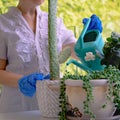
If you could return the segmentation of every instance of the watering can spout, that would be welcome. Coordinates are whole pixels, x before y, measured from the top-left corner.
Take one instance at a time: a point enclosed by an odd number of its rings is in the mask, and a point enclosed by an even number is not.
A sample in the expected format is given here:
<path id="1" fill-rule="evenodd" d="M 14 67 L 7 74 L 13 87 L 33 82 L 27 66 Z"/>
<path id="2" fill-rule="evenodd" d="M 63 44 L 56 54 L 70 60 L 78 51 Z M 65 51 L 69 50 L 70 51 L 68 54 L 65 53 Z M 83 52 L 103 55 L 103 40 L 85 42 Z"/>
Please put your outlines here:
<path id="1" fill-rule="evenodd" d="M 90 72 L 94 71 L 85 65 L 81 63 L 76 60 L 72 59 L 71 59 L 66 63 L 67 67 L 68 65 L 73 64 L 82 69 L 86 71 L 87 73 L 89 71 Z"/>

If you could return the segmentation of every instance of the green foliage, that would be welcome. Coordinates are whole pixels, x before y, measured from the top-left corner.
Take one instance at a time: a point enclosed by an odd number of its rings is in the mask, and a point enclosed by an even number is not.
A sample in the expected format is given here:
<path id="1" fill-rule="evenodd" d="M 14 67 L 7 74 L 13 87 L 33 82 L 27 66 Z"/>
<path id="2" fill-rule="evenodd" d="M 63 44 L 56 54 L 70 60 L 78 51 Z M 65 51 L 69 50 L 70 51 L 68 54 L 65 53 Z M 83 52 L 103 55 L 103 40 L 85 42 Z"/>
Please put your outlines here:
<path id="1" fill-rule="evenodd" d="M 112 36 L 112 35 L 106 39 L 106 41 L 103 51 L 106 56 L 108 56 L 110 53 L 111 49 L 115 47 L 116 51 L 117 50 L 117 46 L 118 47 L 119 49 L 118 44 L 120 46 L 119 44 L 120 44 L 120 33 L 118 37 L 117 35 Z M 111 34 L 118 34 L 116 33 L 112 32 L 114 33 Z"/>
<path id="2" fill-rule="evenodd" d="M 108 66 L 108 65 L 112 65 L 118 67 L 119 70 L 120 68 L 120 34 L 116 33 L 117 32 L 112 32 L 110 37 L 107 38 L 105 44 L 103 48 L 104 57 L 101 62 L 101 64 L 104 64 Z"/>
<path id="3" fill-rule="evenodd" d="M 18 2 L 18 0 L 0 0 L 0 14 L 5 13 L 8 9 L 10 6 L 16 6 Z"/>
<path id="4" fill-rule="evenodd" d="M 89 17 L 93 14 L 95 14 L 99 16 L 103 23 L 103 35 L 104 37 L 108 36 L 111 32 L 112 31 L 120 31 L 119 28 L 120 23 L 119 21 L 120 13 L 119 15 L 120 7 L 120 1 L 118 0 L 94 0 L 94 3 L 93 0 L 64 0 L 59 0 L 58 5 L 58 15 L 63 18 L 66 25 L 69 26 L 76 26 L 81 29 L 78 31 L 81 31 L 83 26 L 82 23 L 82 19 L 85 17 Z"/>
<path id="5" fill-rule="evenodd" d="M 106 79 L 108 80 L 107 85 L 108 85 L 108 89 L 106 93 L 106 103 L 103 103 L 103 106 L 100 106 L 104 108 L 107 105 L 108 101 L 112 101 L 117 108 L 120 109 L 120 95 L 119 97 L 120 91 L 120 70 L 113 66 L 109 66 L 107 67 L 102 71 L 95 71 L 88 73 L 87 74 L 82 76 L 81 74 L 71 74 L 70 72 L 66 72 L 63 77 L 63 80 L 61 82 L 65 81 L 66 79 L 81 80 L 83 81 L 83 88 L 86 92 L 86 99 L 83 104 L 84 104 L 84 113 L 90 115 L 94 120 L 95 116 L 94 114 L 90 109 L 90 101 L 91 103 L 94 99 L 94 97 L 92 93 L 93 89 L 92 84 L 91 86 L 90 80 L 101 79 Z M 66 98 L 64 97 L 66 96 L 62 96 L 62 99 Z M 62 90 L 61 92 L 63 94 L 64 94 Z M 63 110 L 62 112 L 64 112 Z M 64 87 L 64 84 L 63 85 Z"/>
<path id="6" fill-rule="evenodd" d="M 62 79 L 60 83 L 60 94 L 59 98 L 60 102 L 59 100 L 60 105 L 58 106 L 62 109 L 61 110 L 59 113 L 59 120 L 67 120 L 66 116 L 67 108 L 66 106 L 67 102 L 65 93 L 66 87 L 65 86 L 64 79 Z"/>
<path id="7" fill-rule="evenodd" d="M 93 0 L 58 0 L 58 17 L 59 15 L 62 19 L 63 17 L 64 22 L 68 28 L 74 30 L 74 26 L 77 26 L 79 32 L 81 31 L 83 26 L 82 23 L 82 19 L 85 17 L 89 17 L 93 14 L 95 14 L 99 16 L 102 21 L 103 25 L 103 34 L 104 38 L 105 38 L 111 34 L 111 31 L 115 31 L 120 32 L 119 25 L 120 27 L 119 17 L 120 19 L 120 13 L 119 15 L 120 7 L 120 1 L 118 0 L 94 0 L 94 3 Z M 17 4 L 18 0 L 1 0 L 0 3 L 0 13 L 4 13 L 7 9 L 9 6 L 13 6 Z M 41 7 L 42 10 L 48 11 L 48 1 L 46 0 L 44 4 Z"/>

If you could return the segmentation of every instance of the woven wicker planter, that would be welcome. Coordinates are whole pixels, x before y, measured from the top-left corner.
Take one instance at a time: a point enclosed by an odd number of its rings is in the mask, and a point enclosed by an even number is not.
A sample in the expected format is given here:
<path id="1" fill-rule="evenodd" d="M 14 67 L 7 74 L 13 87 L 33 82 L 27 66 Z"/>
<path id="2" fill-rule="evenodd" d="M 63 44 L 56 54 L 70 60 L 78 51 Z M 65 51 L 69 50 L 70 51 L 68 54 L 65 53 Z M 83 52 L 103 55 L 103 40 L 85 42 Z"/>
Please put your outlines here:
<path id="1" fill-rule="evenodd" d="M 120 118 L 120 116 L 116 116 L 114 117 L 112 116 L 115 110 L 114 105 L 112 102 L 109 102 L 106 108 L 104 108 L 100 107 L 105 103 L 106 99 L 105 100 L 106 95 L 107 85 L 107 80 L 103 79 L 104 80 L 92 80 L 91 83 L 93 87 L 93 91 L 94 101 L 90 104 L 90 108 L 92 112 L 96 115 L 96 119 L 94 120 L 112 120 L 118 118 Z M 67 80 L 65 81 L 66 85 L 66 94 L 68 98 L 68 102 L 69 104 L 72 109 L 76 108 L 78 109 L 77 114 L 78 112 L 78 115 L 82 114 L 82 117 L 72 117 L 68 116 L 72 119 L 70 120 L 78 120 L 76 119 L 85 120 L 83 119 L 88 120 L 90 120 L 90 116 L 84 114 L 83 105 L 83 101 L 84 101 L 86 97 L 86 93 L 84 89 L 82 87 L 83 81 L 81 80 Z"/>
<path id="2" fill-rule="evenodd" d="M 60 86 L 60 80 L 47 80 L 43 81 L 38 81 L 36 87 L 36 93 L 39 107 L 41 115 L 41 116 L 46 117 L 58 117 L 59 111 L 60 113 L 59 102 Z"/>

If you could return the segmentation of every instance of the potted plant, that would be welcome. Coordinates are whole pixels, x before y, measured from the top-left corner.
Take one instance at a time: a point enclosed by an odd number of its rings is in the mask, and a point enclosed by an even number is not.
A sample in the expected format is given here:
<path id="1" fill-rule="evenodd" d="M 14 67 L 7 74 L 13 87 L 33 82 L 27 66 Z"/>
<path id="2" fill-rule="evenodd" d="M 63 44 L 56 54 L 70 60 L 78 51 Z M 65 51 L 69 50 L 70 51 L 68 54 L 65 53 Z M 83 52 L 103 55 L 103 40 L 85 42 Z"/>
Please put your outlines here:
<path id="1" fill-rule="evenodd" d="M 61 84 L 60 105 L 62 109 L 60 113 L 61 120 L 64 118 L 64 120 L 71 119 L 75 120 L 76 119 L 82 119 L 80 120 L 87 119 L 96 119 L 94 120 L 101 119 L 106 119 L 110 120 L 111 119 L 120 118 L 120 116 L 113 116 L 114 113 L 116 109 L 120 109 L 120 95 L 119 97 L 120 91 L 120 72 L 119 68 L 120 64 L 120 43 L 119 34 L 114 32 L 114 34 L 112 31 L 111 37 L 107 38 L 107 40 L 103 48 L 104 57 L 101 62 L 103 64 L 107 66 L 102 70 L 98 70 L 86 73 L 85 75 L 72 74 L 68 72 L 66 72 L 61 83 Z M 66 90 L 66 92 L 63 91 Z"/>
<path id="2" fill-rule="evenodd" d="M 103 49 L 104 54 L 104 58 L 102 59 L 101 63 L 106 65 L 110 65 L 110 64 L 117 67 L 119 70 L 120 68 L 120 34 L 116 32 L 112 32 L 110 38 L 109 36 L 106 40 L 106 42 Z"/>
<path id="3" fill-rule="evenodd" d="M 65 89 L 67 90 L 67 82 L 61 81 L 61 86 L 60 86 L 59 69 L 59 64 L 58 57 L 56 53 L 56 25 L 56 12 L 57 0 L 50 0 L 48 1 L 49 5 L 49 24 L 48 22 L 49 28 L 49 42 L 50 60 L 50 73 L 51 77 L 50 80 L 42 81 L 38 82 L 37 85 L 37 95 L 39 107 L 40 107 L 41 115 L 45 117 L 58 117 L 58 112 L 60 120 L 63 120 L 68 119 L 70 118 L 66 118 L 66 109 L 67 111 L 66 104 L 68 108 L 70 108 L 69 110 L 73 109 L 72 110 L 72 112 L 76 119 L 77 115 L 78 117 L 82 117 L 82 114 L 78 107 L 72 106 L 73 105 L 69 103 L 70 97 L 66 98 Z M 98 73 L 94 73 L 94 75 L 91 75 L 91 73 L 84 76 L 84 77 L 82 76 L 81 78 L 77 77 L 78 78 L 81 80 L 82 79 L 84 83 L 83 82 L 84 87 L 83 87 L 87 92 L 87 98 L 85 102 L 84 103 L 85 106 L 84 109 L 87 114 L 90 115 L 91 118 L 95 118 L 94 114 L 89 108 L 89 104 L 94 97 L 93 96 L 92 92 L 91 79 L 93 79 L 92 77 L 96 75 Z M 103 82 L 106 83 L 110 79 L 112 82 L 109 83 L 116 83 L 114 84 L 110 84 L 111 86 L 109 87 L 118 88 L 120 86 L 118 81 L 113 81 L 112 80 L 110 76 L 109 77 L 106 75 L 110 75 L 110 73 L 106 72 L 105 76 L 104 77 L 108 79 Z M 110 95 L 118 96 L 119 93 L 116 92 L 116 93 L 110 91 L 112 90 L 108 89 L 109 94 L 108 95 L 106 98 L 106 99 L 110 99 Z M 111 68 L 109 69 L 113 69 L 113 72 L 115 76 L 116 74 L 119 81 L 119 75 L 120 77 L 118 70 L 114 69 L 115 68 Z M 118 97 L 114 97 L 116 98 L 113 98 L 113 102 L 115 103 L 115 105 L 119 106 Z M 101 35 L 97 32 L 93 32 L 93 34 L 96 33 L 94 37 L 96 38 L 96 35 Z M 112 103 L 109 108 L 114 108 L 114 106 Z M 61 107 L 62 108 L 60 114 L 59 111 L 60 111 L 59 107 Z M 65 77 L 65 79 L 69 79 L 69 78 L 71 75 L 69 77 Z M 75 76 L 73 75 L 74 76 L 73 78 L 75 79 Z M 59 102 L 59 98 L 60 100 L 60 105 Z M 112 111 L 114 110 L 110 111 L 110 112 L 114 112 Z M 59 90 L 59 85 L 60 87 L 60 89 Z M 74 96 L 73 99 L 75 100 Z M 116 76 L 113 77 L 116 78 Z M 41 91 L 43 92 L 38 92 Z M 102 43 L 101 45 L 103 45 Z M 104 86 L 106 86 L 105 84 Z M 60 93 L 60 97 L 59 95 Z M 79 98 L 78 100 L 80 100 Z M 110 109 L 106 109 L 108 110 Z M 113 113 L 109 113 L 111 114 Z M 112 94 L 113 93 L 115 94 Z"/>
<path id="4" fill-rule="evenodd" d="M 62 82 L 65 80 L 65 84 L 66 86 L 65 88 L 63 83 L 61 88 L 64 88 L 65 90 L 66 87 L 67 100 L 68 98 L 68 103 L 67 103 L 63 89 L 61 90 L 62 94 L 61 93 L 62 98 L 61 99 L 65 98 L 62 101 L 61 106 L 63 107 L 62 103 L 66 101 L 66 103 L 64 104 L 68 104 L 72 106 L 71 109 L 72 112 L 73 110 L 73 113 L 69 114 L 68 113 L 69 117 L 73 116 L 75 117 L 74 119 L 78 117 L 78 118 L 85 119 L 95 118 L 96 116 L 96 119 L 106 119 L 106 118 L 110 119 L 110 116 L 111 118 L 113 114 L 115 109 L 115 106 L 119 107 L 120 105 L 119 96 L 120 84 L 119 79 L 120 81 L 120 72 L 116 67 L 110 66 L 107 68 L 106 68 L 102 71 L 94 71 L 83 76 L 79 75 L 72 74 L 68 72 L 64 75 L 63 80 Z M 75 107 L 76 108 L 80 111 L 77 112 L 80 114 L 76 115 L 74 114 L 74 111 Z M 64 106 L 63 110 L 65 109 L 66 111 L 66 105 Z"/>
<path id="5" fill-rule="evenodd" d="M 57 40 L 56 41 L 57 37 L 56 28 L 57 28 L 56 24 L 57 20 L 56 21 L 57 5 L 57 1 L 59 0 L 48 0 L 48 26 L 49 30 L 48 31 L 49 45 L 49 49 L 50 61 L 49 60 L 50 68 L 50 80 L 38 81 L 37 80 L 36 91 L 38 103 L 40 110 L 41 116 L 46 117 L 58 117 L 58 114 L 60 110 L 59 105 L 59 96 L 60 92 L 59 90 L 60 86 L 59 67 L 59 62 L 57 52 L 56 44 Z"/>

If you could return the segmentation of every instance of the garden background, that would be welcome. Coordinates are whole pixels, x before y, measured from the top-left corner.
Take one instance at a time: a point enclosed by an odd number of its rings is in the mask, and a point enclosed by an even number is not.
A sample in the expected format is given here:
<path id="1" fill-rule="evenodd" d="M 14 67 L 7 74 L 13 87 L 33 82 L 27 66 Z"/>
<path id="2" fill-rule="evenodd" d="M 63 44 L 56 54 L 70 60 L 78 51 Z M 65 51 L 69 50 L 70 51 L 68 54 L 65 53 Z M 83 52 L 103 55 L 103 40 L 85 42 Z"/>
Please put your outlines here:
<path id="1" fill-rule="evenodd" d="M 120 0 L 85 0 L 58 0 L 58 17 L 59 15 L 62 19 L 63 18 L 65 25 L 69 28 L 73 30 L 74 27 L 72 26 L 76 26 L 79 30 L 79 32 L 81 31 L 83 26 L 82 21 L 82 19 L 86 17 L 90 17 L 93 14 L 97 14 L 95 15 L 99 16 L 102 21 L 103 27 L 103 32 L 102 32 L 104 39 L 110 35 L 111 31 L 115 31 L 120 32 Z M 0 14 L 6 12 L 8 8 L 9 7 L 17 4 L 18 0 L 0 0 Z M 47 11 L 48 9 L 47 0 L 45 0 L 45 2 L 41 7 L 41 9 Z"/>
<path id="2" fill-rule="evenodd" d="M 87 18 L 91 16 L 93 14 L 95 14 L 100 17 L 101 21 L 102 21 L 103 29 L 102 35 L 104 40 L 106 40 L 107 37 L 109 37 L 112 31 L 116 31 L 116 32 L 120 33 L 120 0 L 58 0 L 58 16 L 62 18 L 66 26 L 74 32 L 76 36 L 76 38 L 78 38 L 81 31 L 83 27 L 82 20 L 82 19 L 86 17 Z M 10 6 L 14 6 L 17 5 L 18 0 L 0 0 L 0 14 L 5 13 L 8 9 Z M 45 0 L 45 2 L 41 7 L 42 10 L 47 11 L 48 11 L 48 2 L 49 1 Z M 61 65 L 61 71 L 63 71 L 65 66 L 66 65 Z"/>

